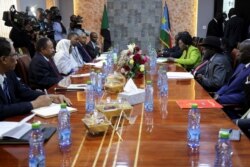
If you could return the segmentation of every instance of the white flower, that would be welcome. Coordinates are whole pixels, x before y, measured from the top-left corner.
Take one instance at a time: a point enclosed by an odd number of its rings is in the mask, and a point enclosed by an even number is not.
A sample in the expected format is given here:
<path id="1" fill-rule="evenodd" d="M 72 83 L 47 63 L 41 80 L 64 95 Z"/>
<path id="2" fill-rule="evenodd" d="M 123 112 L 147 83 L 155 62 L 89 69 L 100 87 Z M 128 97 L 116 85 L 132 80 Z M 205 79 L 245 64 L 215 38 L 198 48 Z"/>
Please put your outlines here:
<path id="1" fill-rule="evenodd" d="M 132 54 L 136 45 L 135 43 L 130 43 L 132 44 L 127 45 L 128 49 Z"/>

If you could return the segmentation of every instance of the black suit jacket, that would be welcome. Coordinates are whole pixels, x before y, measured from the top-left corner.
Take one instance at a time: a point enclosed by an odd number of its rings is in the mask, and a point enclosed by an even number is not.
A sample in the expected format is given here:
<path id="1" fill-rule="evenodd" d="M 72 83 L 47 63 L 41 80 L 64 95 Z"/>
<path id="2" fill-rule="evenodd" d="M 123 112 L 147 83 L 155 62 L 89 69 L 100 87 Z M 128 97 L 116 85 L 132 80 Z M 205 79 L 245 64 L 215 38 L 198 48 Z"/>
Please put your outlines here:
<path id="1" fill-rule="evenodd" d="M 219 22 L 216 22 L 213 18 L 209 23 L 208 25 L 207 32 L 206 36 L 210 36 L 223 37 L 223 24 Z"/>
<path id="2" fill-rule="evenodd" d="M 86 48 L 89 54 L 92 58 L 93 59 L 95 59 L 100 53 L 100 48 L 96 47 L 94 49 L 94 47 L 91 41 L 90 40 L 86 46 Z"/>
<path id="3" fill-rule="evenodd" d="M 237 43 L 242 41 L 244 22 L 240 17 L 236 16 L 234 17 L 232 17 L 227 23 L 225 29 L 224 37 L 229 40 L 229 45 L 230 47 L 235 48 L 237 45 Z"/>
<path id="4" fill-rule="evenodd" d="M 17 115 L 29 113 L 33 108 L 32 109 L 32 104 L 29 102 L 35 99 L 39 96 L 45 93 L 41 92 L 40 92 L 32 90 L 25 85 L 20 82 L 13 71 L 6 73 L 7 80 L 8 86 L 11 102 L 9 105 L 6 97 L 0 85 L 0 120 L 2 120 L 8 117 L 14 116 Z"/>
<path id="5" fill-rule="evenodd" d="M 83 61 L 86 62 L 91 62 L 92 60 L 92 58 L 84 47 L 84 46 L 79 43 L 78 42 L 77 47 L 79 52 L 82 57 Z"/>
<path id="6" fill-rule="evenodd" d="M 30 64 L 29 71 L 29 80 L 30 84 L 33 89 L 47 89 L 55 84 L 57 84 L 62 78 L 63 77 L 59 75 L 59 73 L 56 67 L 55 66 L 55 70 L 50 64 L 40 53 L 36 53 L 32 60 Z M 57 71 L 55 71 L 56 69 Z"/>

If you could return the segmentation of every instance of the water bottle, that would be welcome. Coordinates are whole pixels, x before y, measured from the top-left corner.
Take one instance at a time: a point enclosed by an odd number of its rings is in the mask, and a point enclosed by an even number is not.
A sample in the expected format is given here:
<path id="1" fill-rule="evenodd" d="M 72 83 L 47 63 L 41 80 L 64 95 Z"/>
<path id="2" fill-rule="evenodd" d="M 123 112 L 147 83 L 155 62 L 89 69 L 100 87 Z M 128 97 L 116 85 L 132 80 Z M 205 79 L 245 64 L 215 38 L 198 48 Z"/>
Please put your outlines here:
<path id="1" fill-rule="evenodd" d="M 232 152 L 232 147 L 229 138 L 229 132 L 223 131 L 219 133 L 219 138 L 217 143 L 215 147 L 216 156 L 215 161 L 215 167 L 232 167 L 232 158 L 231 160 Z"/>
<path id="2" fill-rule="evenodd" d="M 93 114 L 95 107 L 95 93 L 93 85 L 91 81 L 89 81 L 87 82 L 86 95 L 86 103 L 85 108 L 86 106 L 85 110 L 86 108 L 86 115 L 90 115 Z"/>
<path id="3" fill-rule="evenodd" d="M 151 48 L 153 49 L 149 49 L 150 51 L 149 50 L 150 58 L 150 64 L 149 62 L 150 66 L 150 71 L 151 75 L 152 75 L 156 74 L 157 70 L 157 54 L 155 50 L 156 49 Z"/>
<path id="4" fill-rule="evenodd" d="M 168 79 L 167 75 L 166 70 L 162 70 L 160 76 L 161 74 L 161 78 L 160 93 L 160 99 L 161 115 L 163 119 L 165 119 L 167 115 L 168 111 L 167 111 L 168 95 Z"/>
<path id="5" fill-rule="evenodd" d="M 99 70 L 96 76 L 96 94 L 98 99 L 98 103 L 100 101 L 103 94 L 103 75 Z"/>
<path id="6" fill-rule="evenodd" d="M 108 70 L 108 74 L 112 74 L 113 72 L 114 59 L 113 58 L 113 52 L 110 52 L 107 57 L 107 62 Z"/>
<path id="7" fill-rule="evenodd" d="M 163 68 L 163 66 L 160 66 L 158 70 L 158 74 L 157 83 L 157 87 L 160 88 L 162 81 L 161 76 Z"/>
<path id="8" fill-rule="evenodd" d="M 198 148 L 200 144 L 200 112 L 197 104 L 192 104 L 192 108 L 190 110 L 188 114 L 188 122 L 187 137 L 188 143 L 187 143 L 189 147 L 193 150 L 194 148 L 194 150 L 198 149 Z"/>
<path id="9" fill-rule="evenodd" d="M 43 134 L 40 128 L 41 124 L 39 123 L 33 123 L 32 126 L 32 131 L 30 135 L 29 142 L 29 147 L 30 145 L 29 152 L 29 167 L 45 167 L 45 159 L 44 144 L 43 146 L 44 142 Z"/>
<path id="10" fill-rule="evenodd" d="M 152 83 L 151 81 L 147 81 L 145 92 L 145 98 L 144 105 L 145 117 L 147 129 L 148 132 L 151 132 L 153 128 L 153 111 L 154 105 L 153 88 Z"/>
<path id="11" fill-rule="evenodd" d="M 94 86 L 94 90 L 95 90 L 96 80 L 96 75 L 97 75 L 95 71 L 93 70 L 95 69 L 91 69 L 90 76 L 90 80 L 93 86 Z"/>
<path id="12" fill-rule="evenodd" d="M 109 71 L 107 70 L 109 70 L 107 64 L 107 62 L 103 62 L 102 70 L 103 78 L 103 82 L 108 75 Z"/>
<path id="13" fill-rule="evenodd" d="M 67 109 L 66 103 L 62 103 L 61 106 L 61 108 L 58 115 L 58 134 L 59 146 L 62 151 L 70 150 L 69 149 L 70 147 L 72 142 L 71 141 L 71 134 L 70 117 L 70 113 Z"/>

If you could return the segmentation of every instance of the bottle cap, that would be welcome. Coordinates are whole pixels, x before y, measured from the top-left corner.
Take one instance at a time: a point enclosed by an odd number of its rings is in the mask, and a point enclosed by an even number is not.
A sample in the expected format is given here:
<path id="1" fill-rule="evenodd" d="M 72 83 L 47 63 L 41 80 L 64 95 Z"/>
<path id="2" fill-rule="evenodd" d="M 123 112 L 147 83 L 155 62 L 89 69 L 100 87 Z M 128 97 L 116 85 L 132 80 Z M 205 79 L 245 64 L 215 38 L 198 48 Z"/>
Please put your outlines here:
<path id="1" fill-rule="evenodd" d="M 227 139 L 228 139 L 230 135 L 229 136 L 229 132 L 225 131 L 220 131 L 219 134 L 220 138 Z"/>
<path id="2" fill-rule="evenodd" d="M 67 107 L 66 103 L 61 103 L 60 107 L 61 105 L 61 108 L 66 108 Z"/>
<path id="3" fill-rule="evenodd" d="M 198 108 L 198 105 L 195 103 L 193 103 L 192 106 L 192 108 Z"/>
<path id="4" fill-rule="evenodd" d="M 151 80 L 147 80 L 146 83 L 148 84 L 152 84 L 152 81 Z"/>
<path id="5" fill-rule="evenodd" d="M 39 129 L 41 125 L 41 122 L 39 121 L 32 123 L 32 129 Z"/>
<path id="6" fill-rule="evenodd" d="M 87 80 L 87 84 L 90 85 L 93 83 L 89 80 L 88 82 Z"/>

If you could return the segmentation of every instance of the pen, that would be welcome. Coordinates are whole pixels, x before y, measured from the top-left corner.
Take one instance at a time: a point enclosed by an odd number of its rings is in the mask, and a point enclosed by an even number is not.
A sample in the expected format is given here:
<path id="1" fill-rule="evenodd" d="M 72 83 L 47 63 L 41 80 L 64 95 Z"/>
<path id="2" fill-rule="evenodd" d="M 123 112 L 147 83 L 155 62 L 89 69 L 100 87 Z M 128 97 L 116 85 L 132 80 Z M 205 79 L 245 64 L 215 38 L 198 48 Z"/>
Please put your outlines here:
<path id="1" fill-rule="evenodd" d="M 48 95 L 48 93 L 46 89 L 44 89 L 45 96 L 46 95 Z"/>

